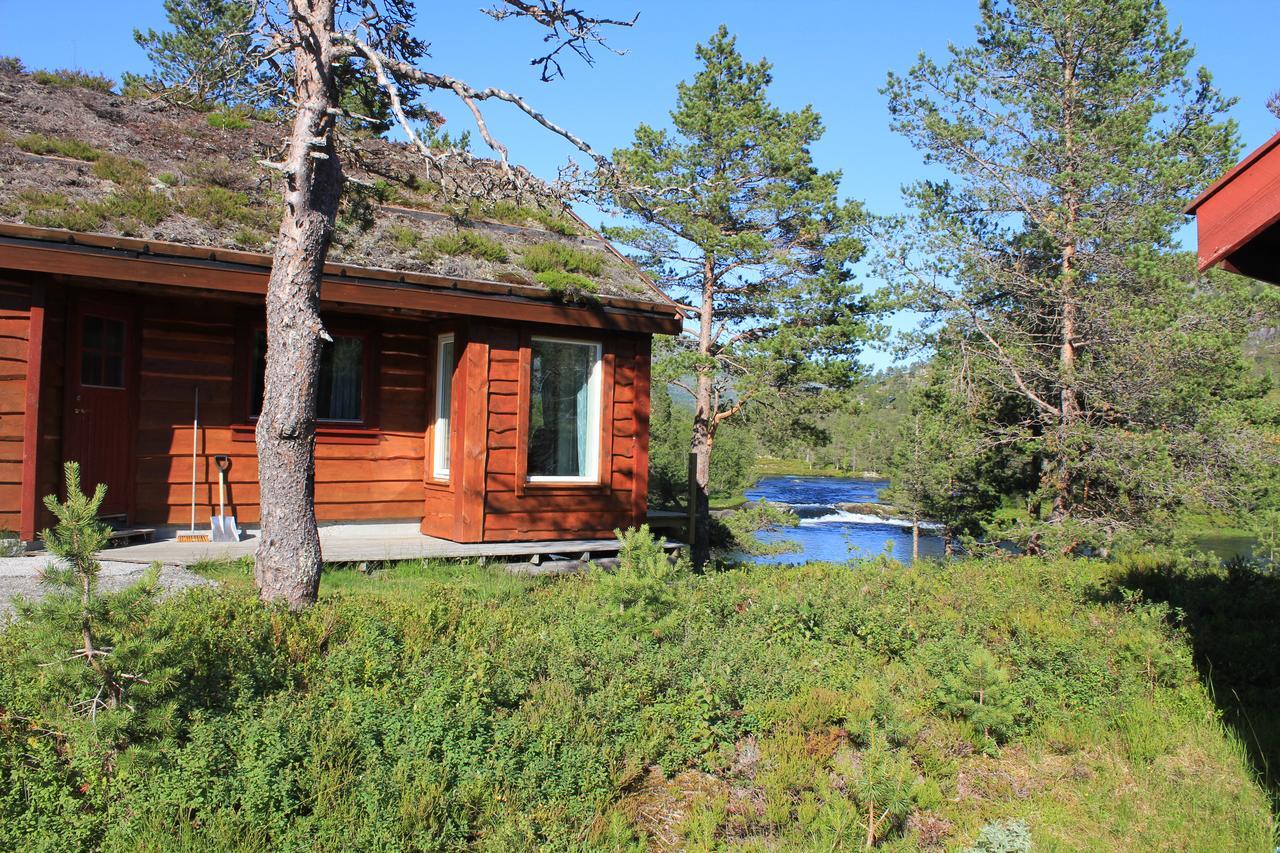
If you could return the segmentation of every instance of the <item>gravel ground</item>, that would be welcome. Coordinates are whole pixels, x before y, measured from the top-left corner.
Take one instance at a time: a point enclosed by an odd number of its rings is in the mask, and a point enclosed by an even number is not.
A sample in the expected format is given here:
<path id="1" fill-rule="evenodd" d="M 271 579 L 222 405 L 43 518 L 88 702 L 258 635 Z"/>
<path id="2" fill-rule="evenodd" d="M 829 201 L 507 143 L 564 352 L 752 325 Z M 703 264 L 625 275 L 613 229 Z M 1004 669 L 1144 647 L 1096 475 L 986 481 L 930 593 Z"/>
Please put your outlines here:
<path id="1" fill-rule="evenodd" d="M 47 556 L 0 558 L 0 615 L 7 614 L 11 609 L 11 599 L 19 595 L 29 598 L 38 598 L 46 592 L 40 581 L 40 570 L 53 558 Z M 140 579 L 148 567 L 137 563 L 130 563 L 103 561 L 100 579 L 100 589 L 107 592 L 119 590 Z M 214 582 L 175 565 L 163 565 L 159 578 L 159 585 L 166 591 L 176 591 L 199 585 L 214 585 Z"/>

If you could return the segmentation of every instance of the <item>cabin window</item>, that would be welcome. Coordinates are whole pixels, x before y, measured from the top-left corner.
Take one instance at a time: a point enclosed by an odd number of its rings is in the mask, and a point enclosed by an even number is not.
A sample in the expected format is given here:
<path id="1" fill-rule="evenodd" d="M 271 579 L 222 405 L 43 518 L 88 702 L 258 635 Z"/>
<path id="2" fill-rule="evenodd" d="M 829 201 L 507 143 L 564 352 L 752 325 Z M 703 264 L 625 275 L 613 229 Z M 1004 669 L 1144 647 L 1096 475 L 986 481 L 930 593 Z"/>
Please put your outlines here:
<path id="1" fill-rule="evenodd" d="M 450 455 L 452 382 L 455 360 L 455 350 L 454 335 L 441 335 L 438 340 L 437 355 L 435 408 L 435 422 L 433 432 L 433 474 L 436 479 L 447 480 L 450 475 Z"/>
<path id="2" fill-rule="evenodd" d="M 319 421 L 362 422 L 364 413 L 365 339 L 359 336 L 332 335 L 333 342 L 323 342 L 319 375 L 316 415 Z M 253 384 L 250 401 L 251 415 L 256 418 L 260 413 L 265 389 L 266 330 L 257 330 L 254 337 L 253 360 Z"/>
<path id="3" fill-rule="evenodd" d="M 85 315 L 82 322 L 81 349 L 81 368 L 80 381 L 82 385 L 110 388 L 124 388 L 125 338 L 125 324 L 122 320 Z"/>
<path id="4" fill-rule="evenodd" d="M 601 386 L 601 345 L 594 343 L 535 337 L 531 341 L 527 468 L 529 480 L 536 482 L 597 482 L 599 474 Z"/>

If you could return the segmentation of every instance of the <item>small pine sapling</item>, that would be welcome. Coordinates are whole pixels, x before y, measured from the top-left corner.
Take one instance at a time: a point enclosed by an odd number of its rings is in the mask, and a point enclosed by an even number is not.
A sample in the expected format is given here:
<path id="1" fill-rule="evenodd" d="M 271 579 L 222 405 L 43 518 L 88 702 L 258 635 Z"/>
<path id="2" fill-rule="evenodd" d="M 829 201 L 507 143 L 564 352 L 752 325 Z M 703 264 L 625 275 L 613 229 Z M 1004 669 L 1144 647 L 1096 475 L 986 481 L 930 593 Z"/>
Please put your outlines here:
<path id="1" fill-rule="evenodd" d="M 982 733 L 983 738 L 994 743 L 1002 742 L 1011 732 L 1019 702 L 1011 691 L 1009 674 L 990 651 L 979 646 L 971 654 L 968 660 L 945 680 L 943 687 L 943 708 L 950 713 L 967 720 Z"/>
<path id="2" fill-rule="evenodd" d="M 102 708 L 115 709 L 123 703 L 125 691 L 130 682 L 145 682 L 140 676 L 117 670 L 114 666 L 113 646 L 103 645 L 101 634 L 104 626 L 126 624 L 136 619 L 154 596 L 158 567 L 153 566 L 140 583 L 116 595 L 104 597 L 98 595 L 98 582 L 101 566 L 95 556 L 109 541 L 110 530 L 96 518 L 106 494 L 106 486 L 98 483 L 91 497 L 82 491 L 78 463 L 68 462 L 64 467 L 67 500 L 59 502 L 54 495 L 45 496 L 44 505 L 57 518 L 57 525 L 40 533 L 45 546 L 61 563 L 50 562 L 42 571 L 41 582 L 55 592 L 39 607 L 39 613 L 55 624 L 76 634 L 80 644 L 67 660 L 82 659 L 92 672 L 96 694 L 78 705 L 92 718 Z"/>

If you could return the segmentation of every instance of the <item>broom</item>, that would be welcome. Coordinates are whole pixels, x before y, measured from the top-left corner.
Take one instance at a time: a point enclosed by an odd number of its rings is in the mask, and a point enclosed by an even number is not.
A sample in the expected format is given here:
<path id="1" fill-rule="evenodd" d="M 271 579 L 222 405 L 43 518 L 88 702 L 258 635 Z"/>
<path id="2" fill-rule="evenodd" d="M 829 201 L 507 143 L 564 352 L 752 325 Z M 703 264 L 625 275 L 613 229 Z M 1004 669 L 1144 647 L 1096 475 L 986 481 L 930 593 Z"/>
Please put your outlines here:
<path id="1" fill-rule="evenodd" d="M 195 526 L 196 517 L 197 467 L 199 400 L 199 391 L 197 385 L 195 392 L 192 450 L 192 481 L 190 531 L 178 531 L 177 541 L 194 543 L 212 541 L 211 531 L 196 531 Z"/>

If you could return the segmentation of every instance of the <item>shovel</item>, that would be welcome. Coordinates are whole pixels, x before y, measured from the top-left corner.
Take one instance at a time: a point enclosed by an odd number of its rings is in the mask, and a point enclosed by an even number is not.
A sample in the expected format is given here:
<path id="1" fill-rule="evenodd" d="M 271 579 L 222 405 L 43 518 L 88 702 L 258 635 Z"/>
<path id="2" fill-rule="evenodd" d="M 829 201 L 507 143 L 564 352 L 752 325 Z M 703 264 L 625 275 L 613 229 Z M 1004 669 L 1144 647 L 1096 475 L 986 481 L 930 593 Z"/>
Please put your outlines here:
<path id="1" fill-rule="evenodd" d="M 225 497 L 227 478 L 227 473 L 231 466 L 231 458 L 226 455 L 214 455 L 214 462 L 219 471 L 219 514 L 211 518 L 212 538 L 214 542 L 237 542 L 241 539 L 235 516 L 226 516 L 225 505 Z"/>

